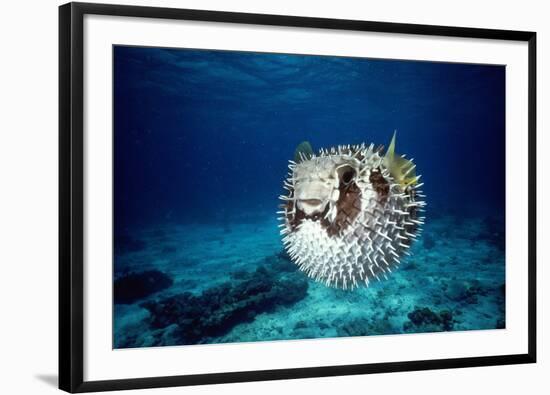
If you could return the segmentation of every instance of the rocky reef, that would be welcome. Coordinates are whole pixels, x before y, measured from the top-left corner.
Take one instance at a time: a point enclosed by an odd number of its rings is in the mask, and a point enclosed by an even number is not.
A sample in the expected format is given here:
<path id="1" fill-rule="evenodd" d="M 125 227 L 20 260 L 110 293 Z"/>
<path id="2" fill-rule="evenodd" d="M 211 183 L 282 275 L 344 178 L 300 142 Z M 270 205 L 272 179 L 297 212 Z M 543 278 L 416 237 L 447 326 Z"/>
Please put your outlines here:
<path id="1" fill-rule="evenodd" d="M 147 270 L 149 271 L 138 272 L 134 272 L 121 276 L 114 281 L 114 304 L 130 304 L 169 287 L 173 284 L 173 280 L 166 274 L 158 270 Z"/>
<path id="2" fill-rule="evenodd" d="M 296 271 L 296 267 L 283 254 L 268 258 L 252 272 L 236 272 L 231 278 L 239 279 L 238 283 L 233 280 L 205 290 L 199 295 L 195 295 L 190 292 L 185 292 L 153 301 L 146 301 L 140 305 L 150 312 L 150 325 L 153 330 L 169 329 L 171 335 L 166 337 L 163 331 L 158 331 L 157 344 L 194 344 L 211 342 L 213 337 L 221 336 L 238 324 L 253 321 L 258 314 L 274 311 L 279 307 L 291 305 L 306 297 L 308 288 L 308 281 L 304 275 Z"/>
<path id="3" fill-rule="evenodd" d="M 415 309 L 407 315 L 410 320 L 405 323 L 403 328 L 405 332 L 425 332 L 448 331 L 453 330 L 454 321 L 452 312 L 448 310 L 442 310 L 437 313 L 426 307 L 415 307 Z"/>

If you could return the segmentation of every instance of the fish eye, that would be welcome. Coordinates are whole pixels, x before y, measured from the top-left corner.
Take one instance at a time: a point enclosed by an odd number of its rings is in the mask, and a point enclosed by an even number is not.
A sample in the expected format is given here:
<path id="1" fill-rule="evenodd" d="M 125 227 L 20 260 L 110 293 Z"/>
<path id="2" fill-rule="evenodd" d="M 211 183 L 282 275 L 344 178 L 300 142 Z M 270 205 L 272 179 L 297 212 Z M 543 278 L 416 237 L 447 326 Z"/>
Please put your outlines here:
<path id="1" fill-rule="evenodd" d="M 353 181 L 355 177 L 356 173 L 355 169 L 350 166 L 344 166 L 338 169 L 338 174 L 341 181 L 346 185 Z"/>

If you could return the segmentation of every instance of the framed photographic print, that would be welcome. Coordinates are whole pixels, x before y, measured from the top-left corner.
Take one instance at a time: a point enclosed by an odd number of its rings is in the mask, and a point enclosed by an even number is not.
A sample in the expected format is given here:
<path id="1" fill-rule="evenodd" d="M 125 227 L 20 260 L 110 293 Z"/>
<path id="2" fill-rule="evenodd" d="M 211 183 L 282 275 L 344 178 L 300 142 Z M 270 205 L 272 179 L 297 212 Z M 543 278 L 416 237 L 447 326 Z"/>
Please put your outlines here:
<path id="1" fill-rule="evenodd" d="M 59 358 L 60 389 L 79 392 L 525 363 L 536 361 L 535 153 L 536 107 L 536 34 L 528 32 L 98 4 L 70 3 L 60 7 L 60 263 L 60 300 Z"/>

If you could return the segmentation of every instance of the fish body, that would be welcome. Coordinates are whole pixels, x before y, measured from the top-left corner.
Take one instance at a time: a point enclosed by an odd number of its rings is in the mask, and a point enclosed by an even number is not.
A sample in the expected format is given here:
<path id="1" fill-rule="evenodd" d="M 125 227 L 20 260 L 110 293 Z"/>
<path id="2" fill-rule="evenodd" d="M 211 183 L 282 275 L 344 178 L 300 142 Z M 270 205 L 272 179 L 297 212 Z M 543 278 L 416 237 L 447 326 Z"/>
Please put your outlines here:
<path id="1" fill-rule="evenodd" d="M 295 154 L 295 160 L 289 163 L 290 174 L 284 184 L 287 193 L 279 197 L 284 201 L 279 212 L 284 246 L 292 260 L 310 277 L 331 287 L 346 289 L 354 289 L 362 285 L 368 286 L 373 280 L 384 278 L 396 268 L 420 232 L 424 219 L 420 215 L 425 205 L 413 162 L 395 153 L 395 134 L 384 156 L 381 147 L 375 148 L 373 144 L 350 145 L 321 150 L 315 155 L 308 143 L 302 143 Z M 306 154 L 301 154 L 300 147 L 305 150 Z"/>

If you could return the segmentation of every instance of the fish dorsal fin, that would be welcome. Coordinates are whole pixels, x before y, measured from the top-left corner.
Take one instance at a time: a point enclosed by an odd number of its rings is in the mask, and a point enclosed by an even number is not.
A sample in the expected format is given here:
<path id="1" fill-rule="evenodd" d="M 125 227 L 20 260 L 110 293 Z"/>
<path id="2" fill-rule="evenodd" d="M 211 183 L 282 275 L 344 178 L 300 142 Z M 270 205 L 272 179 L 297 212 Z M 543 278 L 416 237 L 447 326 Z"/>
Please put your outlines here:
<path id="1" fill-rule="evenodd" d="M 413 162 L 402 157 L 395 152 L 396 136 L 396 132 L 395 130 L 393 136 L 385 156 L 385 162 L 388 169 L 393 178 L 404 188 L 416 184 L 418 179 L 415 171 Z"/>
<path id="2" fill-rule="evenodd" d="M 395 156 L 395 144 L 396 136 L 396 132 L 395 130 L 391 140 L 391 141 L 385 156 L 387 161 L 392 162 Z"/>
<path id="3" fill-rule="evenodd" d="M 314 154 L 311 144 L 307 141 L 302 141 L 296 148 L 294 154 L 294 160 L 297 164 L 305 160 L 308 160 L 312 158 Z"/>

